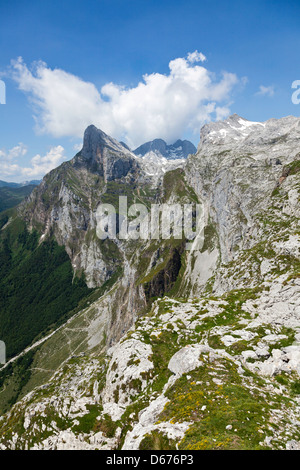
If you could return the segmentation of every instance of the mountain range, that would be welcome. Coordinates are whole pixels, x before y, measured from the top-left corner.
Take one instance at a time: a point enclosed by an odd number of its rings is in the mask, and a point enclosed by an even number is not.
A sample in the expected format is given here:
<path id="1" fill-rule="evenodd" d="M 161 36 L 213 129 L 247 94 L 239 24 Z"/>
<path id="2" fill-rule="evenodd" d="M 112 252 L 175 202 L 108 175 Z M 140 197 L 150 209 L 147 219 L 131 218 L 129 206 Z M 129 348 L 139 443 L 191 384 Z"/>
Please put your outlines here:
<path id="1" fill-rule="evenodd" d="M 200 450 L 215 449 L 255 450 L 262 449 L 300 449 L 300 233 L 299 229 L 300 159 L 300 118 L 290 116 L 261 123 L 249 121 L 235 114 L 225 120 L 203 125 L 197 150 L 181 140 L 170 146 L 158 138 L 133 151 L 93 125 L 85 130 L 82 150 L 69 161 L 52 170 L 20 205 L 0 213 L 0 339 L 6 342 L 8 360 L 0 372 L 0 449 Z M 119 196 L 127 197 L 128 206 L 170 204 L 202 207 L 202 223 L 190 250 L 188 237 L 175 238 L 175 226 L 183 217 L 174 218 L 170 239 L 127 238 L 99 239 L 98 231 L 100 203 L 115 207 L 123 218 L 119 205 Z M 139 218 L 140 231 L 147 217 Z M 190 216 L 195 228 L 195 214 L 193 210 Z"/>
<path id="2" fill-rule="evenodd" d="M 21 183 L 9 182 L 7 182 L 0 180 L 0 188 L 5 187 L 13 188 L 17 188 L 31 185 L 35 186 L 39 184 L 42 181 L 38 180 L 25 181 Z"/>

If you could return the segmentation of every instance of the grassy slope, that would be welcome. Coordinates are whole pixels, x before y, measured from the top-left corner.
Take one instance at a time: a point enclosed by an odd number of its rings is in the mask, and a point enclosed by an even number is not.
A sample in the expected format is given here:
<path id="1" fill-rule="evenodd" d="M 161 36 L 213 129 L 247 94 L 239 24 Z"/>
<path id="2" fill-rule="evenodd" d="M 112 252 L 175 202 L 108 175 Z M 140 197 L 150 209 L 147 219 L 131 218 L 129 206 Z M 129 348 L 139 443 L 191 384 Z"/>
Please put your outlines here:
<path id="1" fill-rule="evenodd" d="M 49 327 L 56 323 L 70 311 L 75 308 L 80 300 L 90 292 L 83 280 L 77 279 L 73 280 L 73 273 L 71 263 L 63 247 L 59 247 L 54 241 L 48 241 L 38 245 L 38 233 L 29 234 L 21 220 L 16 219 L 2 234 L 0 242 L 0 260 L 1 264 L 0 281 L 0 337 L 6 344 L 8 357 L 12 357 L 20 352 Z"/>

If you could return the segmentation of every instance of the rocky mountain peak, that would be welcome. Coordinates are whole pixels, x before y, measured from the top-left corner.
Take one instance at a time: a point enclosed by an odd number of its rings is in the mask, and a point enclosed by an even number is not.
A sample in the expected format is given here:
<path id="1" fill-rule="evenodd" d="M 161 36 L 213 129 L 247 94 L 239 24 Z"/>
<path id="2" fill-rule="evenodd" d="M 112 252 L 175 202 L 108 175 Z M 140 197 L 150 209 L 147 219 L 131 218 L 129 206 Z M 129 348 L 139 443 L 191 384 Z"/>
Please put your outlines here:
<path id="1" fill-rule="evenodd" d="M 285 157 L 291 160 L 299 151 L 300 123 L 300 118 L 289 116 L 279 119 L 270 119 L 264 122 L 253 122 L 235 114 L 222 121 L 209 123 L 203 126 L 200 132 L 200 141 L 198 150 L 210 155 L 223 153 L 221 155 L 230 154 L 233 156 L 240 155 L 252 155 L 255 160 Z"/>
<path id="2" fill-rule="evenodd" d="M 152 151 L 158 151 L 163 156 L 165 156 L 167 150 L 167 146 L 166 142 L 162 139 L 155 139 L 153 140 L 145 143 L 140 146 L 136 149 L 134 151 L 135 154 L 139 156 L 143 156 L 149 152 Z"/>
<path id="3" fill-rule="evenodd" d="M 189 154 L 193 154 L 196 152 L 196 148 L 190 141 L 186 140 L 183 141 L 179 139 L 173 144 L 169 145 L 162 139 L 155 139 L 152 141 L 147 142 L 133 151 L 135 155 L 143 157 L 151 152 L 155 152 L 159 156 L 172 160 L 178 159 L 187 158 Z"/>
<path id="4" fill-rule="evenodd" d="M 250 121 L 241 117 L 237 114 L 233 114 L 226 119 L 222 121 L 215 122 L 209 123 L 203 126 L 200 133 L 201 142 L 205 143 L 206 142 L 213 143 L 217 140 L 237 140 L 242 138 L 247 137 L 254 131 L 265 127 L 265 123 L 253 122 Z"/>
<path id="5" fill-rule="evenodd" d="M 133 156 L 130 150 L 113 138 L 108 135 L 100 129 L 96 128 L 93 124 L 87 127 L 84 133 L 83 146 L 81 153 L 81 155 L 84 159 L 88 160 L 92 159 L 93 161 L 98 155 L 98 157 L 102 155 L 105 148 L 113 152 L 119 152 L 129 154 Z"/>
<path id="6" fill-rule="evenodd" d="M 108 135 L 100 129 L 96 128 L 93 124 L 87 127 L 84 133 L 83 146 L 81 151 L 77 154 L 73 160 L 75 166 L 88 168 L 90 172 L 103 176 L 105 181 L 109 181 L 126 177 L 130 172 L 130 174 L 134 173 L 139 166 L 137 157 L 127 148 L 115 139 Z"/>

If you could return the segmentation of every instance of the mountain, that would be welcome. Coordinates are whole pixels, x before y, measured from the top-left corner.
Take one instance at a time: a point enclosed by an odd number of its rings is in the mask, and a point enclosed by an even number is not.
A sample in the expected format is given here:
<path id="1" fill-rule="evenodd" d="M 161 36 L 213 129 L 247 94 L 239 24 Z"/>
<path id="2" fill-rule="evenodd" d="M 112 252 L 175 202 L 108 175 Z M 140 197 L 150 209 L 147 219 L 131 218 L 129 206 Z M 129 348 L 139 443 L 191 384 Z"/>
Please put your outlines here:
<path id="1" fill-rule="evenodd" d="M 213 450 L 300 449 L 300 332 L 300 234 L 299 230 L 300 158 L 300 119 L 293 116 L 254 124 L 234 114 L 222 122 L 206 124 L 201 130 L 198 149 L 185 160 L 162 161 L 160 157 L 147 164 L 144 159 L 93 126 L 86 129 L 82 150 L 70 161 L 49 173 L 25 201 L 0 223 L 0 257 L 1 261 L 0 292 L 1 308 L 0 339 L 9 339 L 10 360 L 0 372 L 0 449 Z M 125 215 L 119 206 L 119 195 L 127 197 L 128 204 L 150 208 L 151 204 L 200 205 L 202 214 L 202 223 L 191 246 L 187 236 L 176 238 L 175 226 L 183 221 L 181 215 L 175 214 L 170 238 L 120 238 L 101 240 L 97 231 L 99 203 L 117 207 L 120 220 L 116 231 L 120 234 Z M 143 213 L 137 224 L 142 234 L 148 214 Z M 190 214 L 195 228 L 194 209 Z M 130 214 L 128 224 L 134 223 Z"/>
<path id="2" fill-rule="evenodd" d="M 24 185 L 26 186 L 14 187 L 6 186 L 0 187 L 0 212 L 11 208 L 18 205 L 21 201 L 31 193 L 35 186 L 36 185 Z"/>
<path id="3" fill-rule="evenodd" d="M 0 181 L 0 212 L 10 209 L 16 206 L 23 200 L 33 191 L 34 187 L 38 185 L 40 182 L 36 180 L 20 183 L 12 183 L 8 182 Z"/>
<path id="4" fill-rule="evenodd" d="M 17 183 L 12 183 L 11 181 L 11 183 L 0 180 L 0 188 L 5 187 L 19 187 L 19 184 Z"/>
<path id="5" fill-rule="evenodd" d="M 25 181 L 21 183 L 19 183 L 20 187 L 25 186 L 31 185 L 36 186 L 40 184 L 41 182 L 41 180 L 31 180 L 29 181 Z"/>
<path id="6" fill-rule="evenodd" d="M 156 139 L 140 146 L 134 150 L 134 154 L 143 157 L 149 153 L 155 153 L 164 157 L 169 160 L 180 159 L 187 158 L 189 154 L 193 154 L 196 152 L 196 148 L 190 141 L 186 140 L 177 140 L 173 145 L 168 145 L 164 140 L 160 139 Z"/>
<path id="7" fill-rule="evenodd" d="M 20 187 L 33 185 L 34 186 L 38 185 L 42 181 L 38 180 L 35 180 L 27 181 L 20 183 L 7 182 L 0 180 L 0 188 L 5 187 L 16 188 Z"/>

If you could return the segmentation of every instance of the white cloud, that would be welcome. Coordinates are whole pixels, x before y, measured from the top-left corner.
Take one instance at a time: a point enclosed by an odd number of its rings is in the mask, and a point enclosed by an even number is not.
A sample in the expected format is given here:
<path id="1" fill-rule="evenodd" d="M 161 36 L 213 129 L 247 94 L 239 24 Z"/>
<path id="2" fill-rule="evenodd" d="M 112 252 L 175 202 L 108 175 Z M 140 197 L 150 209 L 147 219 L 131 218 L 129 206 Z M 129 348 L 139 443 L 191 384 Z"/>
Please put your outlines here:
<path id="1" fill-rule="evenodd" d="M 31 167 L 26 168 L 22 168 L 22 174 L 31 178 L 37 178 L 43 176 L 50 171 L 58 166 L 66 159 L 64 155 L 64 148 L 60 145 L 50 149 L 50 150 L 45 156 L 35 155 L 31 160 Z"/>
<path id="2" fill-rule="evenodd" d="M 6 179 L 7 177 L 18 176 L 19 176 L 20 172 L 20 168 L 18 164 L 14 164 L 6 162 L 2 162 L 1 160 L 0 179 Z"/>
<path id="3" fill-rule="evenodd" d="M 31 166 L 26 167 L 22 167 L 19 163 L 14 161 L 18 158 L 24 156 L 27 152 L 27 148 L 22 144 L 20 144 L 7 152 L 3 150 L 0 151 L 0 178 L 14 177 L 27 179 L 27 178 L 31 179 L 40 178 L 63 162 L 66 158 L 64 154 L 64 149 L 61 145 L 51 148 L 45 156 L 35 155 L 30 161 Z"/>
<path id="4" fill-rule="evenodd" d="M 82 148 L 82 141 L 79 143 L 77 143 L 73 145 L 73 149 L 76 153 L 80 151 Z"/>
<path id="5" fill-rule="evenodd" d="M 1 164 L 4 162 L 8 162 L 13 160 L 19 157 L 25 156 L 27 152 L 27 148 L 23 143 L 19 143 L 18 145 L 7 151 L 4 149 L 0 150 L 0 160 Z"/>
<path id="6" fill-rule="evenodd" d="M 257 95 L 268 96 L 272 97 L 274 95 L 275 91 L 274 86 L 269 86 L 267 87 L 262 85 L 259 87 L 259 91 L 255 94 Z"/>
<path id="7" fill-rule="evenodd" d="M 200 52 L 200 54 L 197 50 L 191 53 L 188 53 L 187 59 L 190 63 L 199 62 L 203 62 L 207 60 L 205 55 L 204 54 Z"/>
<path id="8" fill-rule="evenodd" d="M 181 137 L 188 129 L 198 134 L 201 126 L 206 122 L 214 119 L 218 116 L 225 116 L 229 114 L 229 102 L 233 89 L 240 82 L 234 73 L 222 72 L 218 78 L 206 68 L 194 63 L 206 61 L 202 52 L 194 51 L 185 58 L 178 58 L 169 62 L 169 74 L 154 73 L 145 75 L 136 87 L 128 88 L 111 83 L 104 85 L 100 91 L 94 85 L 60 69 L 51 69 L 43 62 L 36 63 L 30 70 L 21 58 L 12 62 L 11 73 L 19 88 L 29 96 L 33 107 L 37 131 L 59 137 L 67 136 L 81 137 L 87 125 L 93 124 L 114 137 L 125 142 L 134 148 L 148 140 L 160 137 L 169 142 Z"/>

